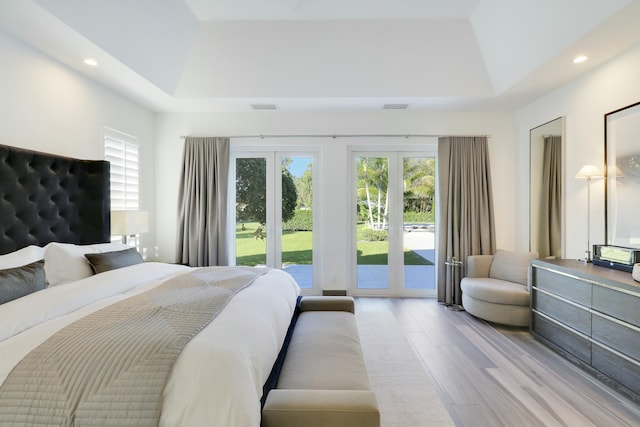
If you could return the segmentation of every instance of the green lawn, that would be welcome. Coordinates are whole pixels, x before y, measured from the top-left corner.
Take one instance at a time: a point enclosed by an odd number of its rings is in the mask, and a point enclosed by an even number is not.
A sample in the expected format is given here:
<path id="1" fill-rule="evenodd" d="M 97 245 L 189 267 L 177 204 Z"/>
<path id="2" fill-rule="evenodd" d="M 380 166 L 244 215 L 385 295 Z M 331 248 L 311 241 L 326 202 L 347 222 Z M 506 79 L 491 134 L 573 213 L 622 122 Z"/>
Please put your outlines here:
<path id="1" fill-rule="evenodd" d="M 245 230 L 242 230 L 242 225 L 238 224 L 236 228 L 236 265 L 249 265 L 266 264 L 266 241 L 254 237 L 254 233 L 260 225 L 256 223 L 245 223 Z M 285 232 L 282 237 L 283 259 L 283 264 L 312 264 L 312 232 Z M 357 244 L 358 256 L 358 265 L 386 265 L 388 261 L 387 252 L 388 242 L 367 242 L 359 240 Z M 404 265 L 431 265 L 432 263 L 421 257 L 411 250 L 405 249 L 404 254 Z M 358 230 L 362 229 L 364 225 L 359 225 Z"/>
<path id="2" fill-rule="evenodd" d="M 253 236 L 259 226 L 259 223 L 245 223 L 245 230 L 242 230 L 242 224 L 237 224 L 236 229 L 236 264 L 239 265 L 253 266 L 259 264 L 266 264 L 266 240 L 262 240 Z"/>

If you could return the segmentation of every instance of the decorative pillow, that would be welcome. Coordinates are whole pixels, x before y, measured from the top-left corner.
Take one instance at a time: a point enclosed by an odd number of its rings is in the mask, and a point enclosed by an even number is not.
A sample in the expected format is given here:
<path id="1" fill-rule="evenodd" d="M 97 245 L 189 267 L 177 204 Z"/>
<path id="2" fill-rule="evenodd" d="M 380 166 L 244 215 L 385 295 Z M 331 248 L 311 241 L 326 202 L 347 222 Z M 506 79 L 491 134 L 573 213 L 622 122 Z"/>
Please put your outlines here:
<path id="1" fill-rule="evenodd" d="M 44 261 L 40 260 L 23 266 L 8 269 L 0 270 L 0 305 L 5 303 L 45 288 L 45 282 Z"/>
<path id="2" fill-rule="evenodd" d="M 499 250 L 494 254 L 490 269 L 489 277 L 521 284 L 526 286 L 528 281 L 528 272 L 531 259 L 536 258 L 538 254 L 531 252 L 515 252 Z"/>
<path id="3" fill-rule="evenodd" d="M 43 260 L 44 256 L 44 248 L 32 245 L 4 255 L 0 255 L 0 269 L 5 269 L 23 266 L 32 263 L 36 261 Z"/>
<path id="4" fill-rule="evenodd" d="M 142 263 L 144 259 L 134 247 L 125 250 L 100 253 L 87 253 L 85 256 L 89 262 L 95 274 L 132 265 Z"/>
<path id="5" fill-rule="evenodd" d="M 45 248 L 45 252 L 44 257 L 46 278 L 49 286 L 55 286 L 66 283 L 79 280 L 93 275 L 92 269 L 84 254 L 89 253 L 99 253 L 127 249 L 131 246 L 119 243 L 110 243 L 87 245 L 79 245 L 59 243 L 49 243 Z"/>

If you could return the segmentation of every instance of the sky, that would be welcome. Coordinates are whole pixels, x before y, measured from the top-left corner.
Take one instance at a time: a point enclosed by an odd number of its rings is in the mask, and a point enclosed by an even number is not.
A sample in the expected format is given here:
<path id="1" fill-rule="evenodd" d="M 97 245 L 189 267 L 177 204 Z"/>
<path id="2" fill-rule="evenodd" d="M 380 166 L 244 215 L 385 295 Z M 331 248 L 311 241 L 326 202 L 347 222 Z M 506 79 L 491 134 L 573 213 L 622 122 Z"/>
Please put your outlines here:
<path id="1" fill-rule="evenodd" d="M 307 168 L 307 164 L 312 163 L 312 157 L 289 157 L 292 159 L 292 163 L 289 166 L 289 170 L 292 175 L 296 177 L 301 177 Z"/>

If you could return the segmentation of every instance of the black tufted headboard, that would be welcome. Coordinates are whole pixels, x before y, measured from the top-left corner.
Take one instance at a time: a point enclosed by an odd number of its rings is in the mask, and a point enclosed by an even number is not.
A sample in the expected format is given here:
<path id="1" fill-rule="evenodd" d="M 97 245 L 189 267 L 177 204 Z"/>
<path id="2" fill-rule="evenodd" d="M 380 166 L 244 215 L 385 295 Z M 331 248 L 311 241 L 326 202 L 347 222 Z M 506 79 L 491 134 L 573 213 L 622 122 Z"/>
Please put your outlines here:
<path id="1" fill-rule="evenodd" d="M 85 244 L 108 242 L 110 237 L 110 206 L 109 165 L 108 161 L 81 160 L 2 145 L 0 145 L 0 254 L 5 254 L 32 244 L 42 246 L 52 241 L 68 243 Z"/>

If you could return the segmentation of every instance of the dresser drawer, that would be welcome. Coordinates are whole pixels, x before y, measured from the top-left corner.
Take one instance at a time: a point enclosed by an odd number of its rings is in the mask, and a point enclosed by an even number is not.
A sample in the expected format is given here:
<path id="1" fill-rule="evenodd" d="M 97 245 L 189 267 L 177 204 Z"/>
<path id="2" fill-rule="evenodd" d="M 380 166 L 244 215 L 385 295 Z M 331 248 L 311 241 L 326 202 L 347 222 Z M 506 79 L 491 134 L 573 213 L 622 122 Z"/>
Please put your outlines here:
<path id="1" fill-rule="evenodd" d="M 593 340 L 600 342 L 633 359 L 638 360 L 640 365 L 640 330 L 625 325 L 594 313 L 592 320 L 592 336 Z"/>
<path id="2" fill-rule="evenodd" d="M 532 285 L 565 298 L 571 301 L 587 306 L 591 306 L 591 284 L 576 278 L 537 267 L 532 268 Z"/>
<path id="3" fill-rule="evenodd" d="M 640 327 L 640 297 L 630 293 L 620 290 L 611 289 L 600 285 L 595 285 L 593 288 L 593 309 L 606 314 L 610 316 L 624 321 Z"/>
<path id="4" fill-rule="evenodd" d="M 630 361 L 625 358 L 618 355 L 617 354 L 595 344 L 592 345 L 592 366 L 603 374 L 637 394 L 640 394 L 640 364 Z"/>
<path id="5" fill-rule="evenodd" d="M 532 307 L 536 310 L 586 335 L 591 335 L 591 314 L 589 310 L 582 306 L 570 303 L 544 291 L 533 288 L 532 291 Z"/>
<path id="6" fill-rule="evenodd" d="M 564 326 L 562 326 L 538 313 L 533 312 L 531 322 L 531 331 L 544 338 L 555 345 L 586 363 L 591 363 L 591 343 L 589 339 L 576 332 Z"/>

